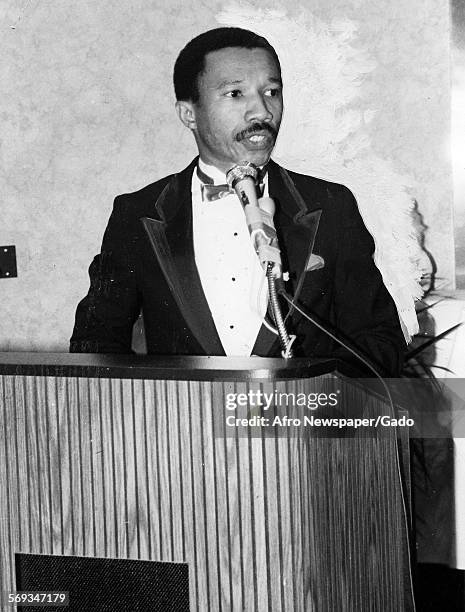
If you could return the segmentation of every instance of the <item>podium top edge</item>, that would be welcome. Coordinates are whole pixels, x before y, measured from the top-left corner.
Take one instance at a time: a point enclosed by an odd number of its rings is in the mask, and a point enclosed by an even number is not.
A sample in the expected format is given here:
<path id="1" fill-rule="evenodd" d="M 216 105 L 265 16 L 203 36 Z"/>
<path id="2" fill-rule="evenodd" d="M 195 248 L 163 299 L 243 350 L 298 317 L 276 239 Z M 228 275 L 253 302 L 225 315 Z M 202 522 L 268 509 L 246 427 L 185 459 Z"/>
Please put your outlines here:
<path id="1" fill-rule="evenodd" d="M 287 360 L 279 358 L 245 357 L 169 356 L 82 354 L 58 353 L 0 352 L 0 375 L 46 376 L 98 378 L 120 378 L 166 380 L 182 380 L 261 381 L 306 378 L 324 375 L 340 369 L 340 362 L 335 359 L 319 359 L 295 358 Z"/>

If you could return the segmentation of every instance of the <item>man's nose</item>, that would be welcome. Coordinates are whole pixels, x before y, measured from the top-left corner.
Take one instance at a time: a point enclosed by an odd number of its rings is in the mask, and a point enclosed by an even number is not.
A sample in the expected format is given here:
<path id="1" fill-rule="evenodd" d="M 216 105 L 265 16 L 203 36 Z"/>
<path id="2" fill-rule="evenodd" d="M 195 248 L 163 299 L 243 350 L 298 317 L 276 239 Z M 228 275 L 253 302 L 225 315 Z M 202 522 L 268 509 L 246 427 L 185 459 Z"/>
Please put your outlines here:
<path id="1" fill-rule="evenodd" d="M 251 97 L 247 106 L 245 117 L 246 121 L 250 122 L 257 121 L 271 121 L 273 115 L 267 104 L 267 99 L 263 96 L 260 93 Z"/>

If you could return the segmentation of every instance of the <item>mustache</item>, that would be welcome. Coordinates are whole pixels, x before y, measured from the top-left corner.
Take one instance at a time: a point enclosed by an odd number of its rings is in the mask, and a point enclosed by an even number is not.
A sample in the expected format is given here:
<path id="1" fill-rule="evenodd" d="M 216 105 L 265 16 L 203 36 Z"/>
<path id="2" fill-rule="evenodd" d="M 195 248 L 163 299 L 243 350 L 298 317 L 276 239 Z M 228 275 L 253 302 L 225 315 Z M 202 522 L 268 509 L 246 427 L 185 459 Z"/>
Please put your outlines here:
<path id="1" fill-rule="evenodd" d="M 238 142 L 257 133 L 267 131 L 275 138 L 277 137 L 278 131 L 274 126 L 268 123 L 262 122 L 256 122 L 247 128 L 236 134 L 235 139 Z"/>

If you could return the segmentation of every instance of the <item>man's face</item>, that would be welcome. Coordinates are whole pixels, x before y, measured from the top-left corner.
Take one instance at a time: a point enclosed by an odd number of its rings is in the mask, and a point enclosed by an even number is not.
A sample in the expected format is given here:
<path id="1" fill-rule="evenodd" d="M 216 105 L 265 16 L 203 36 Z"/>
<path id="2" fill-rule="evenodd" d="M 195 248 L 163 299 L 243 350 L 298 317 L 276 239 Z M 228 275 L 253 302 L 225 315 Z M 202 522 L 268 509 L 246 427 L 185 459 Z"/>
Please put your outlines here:
<path id="1" fill-rule="evenodd" d="M 281 77 L 279 68 L 274 59 L 265 49 L 259 48 L 249 49 L 238 47 L 229 47 L 206 54 L 205 67 L 198 80 L 199 98 L 198 102 L 177 103 L 184 104 L 184 111 L 190 111 L 190 123 L 183 118 L 183 112 L 178 109 L 181 119 L 194 132 L 200 156 L 205 163 L 213 165 L 225 172 L 239 162 L 249 161 L 260 167 L 267 162 L 273 149 L 280 124 L 283 110 Z"/>

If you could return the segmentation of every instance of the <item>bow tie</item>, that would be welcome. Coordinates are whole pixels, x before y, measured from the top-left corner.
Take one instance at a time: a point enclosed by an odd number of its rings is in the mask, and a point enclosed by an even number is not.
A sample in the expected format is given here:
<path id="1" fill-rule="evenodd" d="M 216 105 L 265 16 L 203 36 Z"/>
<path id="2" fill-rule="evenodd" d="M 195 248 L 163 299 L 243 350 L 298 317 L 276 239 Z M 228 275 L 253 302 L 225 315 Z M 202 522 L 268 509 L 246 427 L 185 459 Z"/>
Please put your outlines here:
<path id="1" fill-rule="evenodd" d="M 227 196 L 231 193 L 235 193 L 235 190 L 230 188 L 228 184 L 221 184 L 215 185 L 213 179 L 207 175 L 197 166 L 197 175 L 201 182 L 201 192 L 203 201 L 214 201 Z M 267 171 L 267 167 L 265 165 L 264 168 L 259 170 L 257 178 L 257 197 L 263 197 L 264 187 L 263 181 Z"/>

